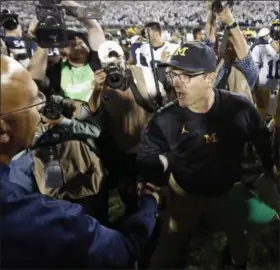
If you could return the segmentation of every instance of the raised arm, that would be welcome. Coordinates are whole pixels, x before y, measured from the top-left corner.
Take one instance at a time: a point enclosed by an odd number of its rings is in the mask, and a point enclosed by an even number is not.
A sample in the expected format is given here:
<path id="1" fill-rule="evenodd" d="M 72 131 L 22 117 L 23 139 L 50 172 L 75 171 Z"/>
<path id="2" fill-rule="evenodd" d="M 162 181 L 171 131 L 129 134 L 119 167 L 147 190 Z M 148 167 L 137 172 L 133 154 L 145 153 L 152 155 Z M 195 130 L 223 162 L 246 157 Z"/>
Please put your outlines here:
<path id="1" fill-rule="evenodd" d="M 97 51 L 101 43 L 105 41 L 106 40 L 104 31 L 103 30 L 101 26 L 98 22 L 97 20 L 93 19 L 81 18 L 77 18 L 84 26 L 87 29 L 88 33 L 89 44 L 91 48 L 93 51 Z M 88 8 L 80 4 L 75 1 L 63 1 L 62 0 L 61 5 L 71 7 L 83 7 Z"/>

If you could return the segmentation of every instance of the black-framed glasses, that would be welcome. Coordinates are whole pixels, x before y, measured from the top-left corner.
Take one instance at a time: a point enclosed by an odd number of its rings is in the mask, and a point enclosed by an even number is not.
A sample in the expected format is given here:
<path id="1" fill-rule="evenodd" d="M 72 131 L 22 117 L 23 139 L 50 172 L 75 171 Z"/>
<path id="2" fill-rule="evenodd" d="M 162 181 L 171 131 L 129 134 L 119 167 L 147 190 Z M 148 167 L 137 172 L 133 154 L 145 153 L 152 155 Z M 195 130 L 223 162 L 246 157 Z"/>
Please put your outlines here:
<path id="1" fill-rule="evenodd" d="M 38 111 L 39 111 L 43 108 L 45 103 L 46 103 L 46 99 L 45 95 L 41 92 L 39 90 L 38 95 L 34 103 L 26 107 L 21 108 L 16 110 L 4 113 L 0 113 L 0 117 L 8 116 L 8 115 L 20 113 L 34 107 L 38 107 Z"/>
<path id="2" fill-rule="evenodd" d="M 204 74 L 204 72 L 196 73 L 198 74 L 190 75 L 190 74 L 186 72 L 176 73 L 172 71 L 170 71 L 166 72 L 166 74 L 167 78 L 169 82 L 173 87 L 173 82 L 176 77 L 178 77 L 180 81 L 184 83 L 188 83 L 190 82 L 192 78 L 196 77 L 202 74 Z"/>

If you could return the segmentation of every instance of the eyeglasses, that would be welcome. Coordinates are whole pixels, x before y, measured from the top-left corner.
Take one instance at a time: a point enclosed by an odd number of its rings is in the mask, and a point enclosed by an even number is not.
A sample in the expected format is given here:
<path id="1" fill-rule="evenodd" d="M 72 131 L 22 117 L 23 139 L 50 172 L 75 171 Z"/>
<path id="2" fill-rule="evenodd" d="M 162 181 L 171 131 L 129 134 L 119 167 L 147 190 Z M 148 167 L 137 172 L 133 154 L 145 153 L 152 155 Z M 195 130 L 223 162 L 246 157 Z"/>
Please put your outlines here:
<path id="1" fill-rule="evenodd" d="M 35 101 L 32 105 L 19 109 L 5 113 L 0 113 L 0 117 L 7 116 L 13 114 L 20 113 L 24 111 L 34 107 L 38 107 L 38 111 L 39 111 L 45 106 L 43 106 L 46 102 L 46 98 L 44 94 L 43 93 L 39 91 L 38 94 L 38 95 Z"/>
<path id="2" fill-rule="evenodd" d="M 170 71 L 166 72 L 166 74 L 167 78 L 169 82 L 173 87 L 173 82 L 176 77 L 178 77 L 180 81 L 184 83 L 188 83 L 190 82 L 192 78 L 196 77 L 204 73 L 205 72 L 201 72 L 197 74 L 193 75 L 191 75 L 185 72 L 179 73 L 179 74 L 172 71 Z"/>

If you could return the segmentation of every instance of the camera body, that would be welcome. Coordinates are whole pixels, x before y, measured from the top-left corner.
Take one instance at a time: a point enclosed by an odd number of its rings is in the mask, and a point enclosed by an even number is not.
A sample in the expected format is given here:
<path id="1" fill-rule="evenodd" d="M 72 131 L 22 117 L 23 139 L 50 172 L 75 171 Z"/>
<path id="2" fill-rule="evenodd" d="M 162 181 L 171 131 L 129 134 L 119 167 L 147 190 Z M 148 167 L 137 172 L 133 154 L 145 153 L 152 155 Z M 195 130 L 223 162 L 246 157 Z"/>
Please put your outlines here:
<path id="1" fill-rule="evenodd" d="M 126 80 L 124 72 L 120 65 L 117 61 L 112 61 L 112 62 L 105 64 L 103 67 L 107 76 L 106 77 L 106 81 L 105 81 L 107 86 L 113 89 L 122 89 L 123 85 L 125 84 Z"/>
<path id="2" fill-rule="evenodd" d="M 5 9 L 1 11 L 0 16 L 0 26 L 3 26 L 5 29 L 12 30 L 16 29 L 19 23 L 18 19 L 18 15 L 12 12 L 9 9 Z"/>
<path id="3" fill-rule="evenodd" d="M 45 48 L 62 48 L 67 47 L 68 40 L 67 35 L 64 17 L 63 9 L 57 5 L 62 1 L 51 0 L 53 1 L 45 1 L 41 0 L 36 8 L 36 15 L 39 22 L 38 23 L 35 34 L 37 41 L 40 47 Z"/>
<path id="4" fill-rule="evenodd" d="M 124 52 L 123 50 L 117 42 L 108 40 L 103 42 L 100 46 L 98 50 L 98 56 L 100 60 L 102 67 L 104 70 L 107 76 L 106 77 L 106 82 L 105 80 L 107 86 L 113 89 L 117 89 L 121 90 L 125 88 L 127 80 L 126 76 L 126 72 L 122 66 L 122 60 L 124 57 Z"/>
<path id="5" fill-rule="evenodd" d="M 223 9 L 227 7 L 229 7 L 229 8 L 233 6 L 234 2 L 233 0 L 222 1 L 220 0 L 214 0 L 212 4 L 212 7 L 211 8 L 213 12 L 218 13 L 222 12 Z"/>

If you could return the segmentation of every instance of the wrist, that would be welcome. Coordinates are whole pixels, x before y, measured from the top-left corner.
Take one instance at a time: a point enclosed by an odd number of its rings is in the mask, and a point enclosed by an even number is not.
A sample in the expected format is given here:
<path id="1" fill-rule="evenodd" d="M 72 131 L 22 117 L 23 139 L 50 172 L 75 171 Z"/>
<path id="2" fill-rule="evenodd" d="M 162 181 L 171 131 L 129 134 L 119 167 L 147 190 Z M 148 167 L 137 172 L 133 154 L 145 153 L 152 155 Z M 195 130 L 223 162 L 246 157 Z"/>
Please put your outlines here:
<path id="1" fill-rule="evenodd" d="M 227 24 L 226 28 L 229 30 L 236 28 L 238 25 L 236 22 L 237 21 L 232 21 L 232 22 Z"/>
<path id="2" fill-rule="evenodd" d="M 71 125 L 73 121 L 72 120 L 65 117 L 63 117 L 62 116 L 61 121 L 58 125 L 62 127 L 67 127 Z"/>

